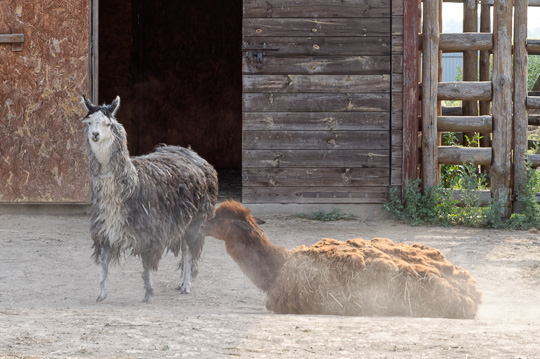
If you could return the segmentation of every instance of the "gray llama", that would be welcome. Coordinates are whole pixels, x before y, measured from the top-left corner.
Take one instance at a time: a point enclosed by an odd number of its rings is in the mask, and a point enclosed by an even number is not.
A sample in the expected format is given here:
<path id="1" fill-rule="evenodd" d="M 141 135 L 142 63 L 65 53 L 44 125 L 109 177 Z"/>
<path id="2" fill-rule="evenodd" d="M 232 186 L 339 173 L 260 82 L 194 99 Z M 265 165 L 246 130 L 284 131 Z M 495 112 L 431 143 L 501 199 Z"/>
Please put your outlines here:
<path id="1" fill-rule="evenodd" d="M 83 94 L 83 102 L 88 112 L 84 120 L 88 147 L 91 205 L 91 234 L 94 244 L 93 257 L 97 264 L 101 264 L 99 302 L 107 298 L 106 285 L 109 264 L 117 261 L 124 252 L 141 257 L 143 266 L 142 277 L 144 281 L 145 293 L 144 302 L 151 302 L 153 296 L 152 271 L 156 271 L 165 250 L 171 251 L 176 257 L 181 250 L 182 281 L 179 288 L 182 293 L 189 293 L 198 269 L 198 263 L 204 244 L 204 236 L 199 229 L 207 219 L 212 217 L 217 198 L 217 175 L 215 169 L 192 150 L 175 146 L 158 146 L 154 152 L 143 156 L 130 158 L 128 151 L 126 133 L 123 126 L 115 119 L 121 101 L 118 96 L 110 105 L 95 106 Z"/>

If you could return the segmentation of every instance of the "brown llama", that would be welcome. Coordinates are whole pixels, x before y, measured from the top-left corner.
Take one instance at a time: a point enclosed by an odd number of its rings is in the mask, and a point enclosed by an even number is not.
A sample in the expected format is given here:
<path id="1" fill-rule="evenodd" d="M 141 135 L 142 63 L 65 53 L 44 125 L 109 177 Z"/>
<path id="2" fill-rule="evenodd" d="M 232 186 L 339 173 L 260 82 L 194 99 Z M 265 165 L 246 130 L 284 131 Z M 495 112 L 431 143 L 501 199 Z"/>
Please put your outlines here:
<path id="1" fill-rule="evenodd" d="M 216 209 L 215 216 L 204 225 L 204 233 L 217 239 L 224 240 L 227 252 L 239 266 L 246 276 L 254 283 L 256 287 L 266 292 L 271 288 L 279 271 L 287 259 L 288 251 L 283 247 L 274 245 L 267 237 L 263 230 L 258 226 L 257 221 L 251 214 L 249 210 L 236 201 L 230 201 L 224 203 Z"/>
<path id="2" fill-rule="evenodd" d="M 471 319 L 475 317 L 481 300 L 481 294 L 474 280 L 467 271 L 448 262 L 440 251 L 418 244 L 410 245 L 402 243 L 396 244 L 387 238 L 377 238 L 366 240 L 359 238 L 343 241 L 324 239 L 309 247 L 300 246 L 289 252 L 284 248 L 271 243 L 248 209 L 237 202 L 230 201 L 224 203 L 216 209 L 214 218 L 208 221 L 203 230 L 205 234 L 224 241 L 229 254 L 256 286 L 266 293 L 266 306 L 268 310 L 282 314 L 321 314 L 340 315 L 437 317 Z"/>

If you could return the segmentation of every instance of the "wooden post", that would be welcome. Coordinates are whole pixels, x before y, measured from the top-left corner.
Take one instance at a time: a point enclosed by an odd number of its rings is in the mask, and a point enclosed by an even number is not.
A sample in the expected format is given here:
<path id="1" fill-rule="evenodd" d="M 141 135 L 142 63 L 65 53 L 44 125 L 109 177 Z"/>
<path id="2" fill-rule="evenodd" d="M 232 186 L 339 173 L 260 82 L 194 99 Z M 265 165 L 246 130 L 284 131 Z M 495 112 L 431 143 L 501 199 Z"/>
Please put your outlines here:
<path id="1" fill-rule="evenodd" d="M 424 0 L 423 40 L 422 79 L 422 162 L 423 184 L 424 188 L 433 186 L 437 184 L 438 172 L 438 148 L 437 143 L 438 139 L 437 132 L 437 97 L 438 73 L 439 31 L 439 0 Z"/>
<path id="2" fill-rule="evenodd" d="M 418 39 L 418 29 L 419 23 L 418 8 L 419 4 L 418 0 L 404 0 L 404 49 L 403 72 L 403 157 L 402 186 L 403 190 L 408 180 L 415 180 L 418 176 L 418 103 L 419 99 L 418 86 Z"/>
<path id="3" fill-rule="evenodd" d="M 464 15 L 463 26 L 463 33 L 471 32 L 475 33 L 478 32 L 478 9 L 476 0 L 465 0 L 463 6 Z M 478 51 L 464 51 L 463 56 L 463 81 L 478 81 Z M 478 105 L 477 101 L 462 101 L 463 115 L 468 116 L 478 116 Z M 465 134 L 471 141 L 475 133 L 470 132 L 466 132 Z M 466 140 L 464 135 L 464 137 L 464 143 Z M 463 144 L 468 145 L 468 142 Z"/>
<path id="4" fill-rule="evenodd" d="M 527 92 L 528 59 L 526 46 L 527 38 L 527 18 L 528 0 L 515 0 L 514 19 L 514 44 L 513 48 L 514 52 L 513 56 L 514 82 L 514 100 L 513 104 L 514 118 L 514 154 L 513 158 L 514 162 L 514 192 L 517 196 L 525 193 L 527 182 L 527 176 L 525 163 L 527 146 L 528 124 L 528 118 L 526 104 Z M 523 204 L 517 199 L 513 212 L 523 212 Z"/>
<path id="5" fill-rule="evenodd" d="M 490 81 L 490 58 L 491 56 L 489 51 L 480 51 L 479 81 Z M 490 5 L 482 3 L 481 7 L 480 24 L 480 32 L 491 33 L 491 15 L 490 11 L 491 7 Z M 491 101 L 479 101 L 479 111 L 480 115 L 491 115 Z M 491 130 L 488 132 L 481 132 L 480 147 L 490 147 Z M 485 165 L 480 167 L 482 172 L 490 172 L 490 165 Z"/>
<path id="6" fill-rule="evenodd" d="M 443 53 L 439 45 L 438 50 L 438 82 L 440 83 L 442 82 L 443 74 L 442 55 Z M 439 0 L 439 9 L 438 13 L 439 17 L 439 41 L 441 32 L 442 34 L 443 17 L 442 19 L 443 0 Z M 438 165 L 437 168 L 437 175 L 436 184 L 440 183 L 441 175 L 441 165 L 438 160 L 438 156 L 436 156 Z M 437 153 L 439 148 L 442 144 L 442 134 L 437 128 Z M 437 106 L 437 117 L 442 116 L 442 102 L 438 97 Z"/>
<path id="7" fill-rule="evenodd" d="M 504 206 L 502 215 L 506 217 L 510 214 L 510 205 L 507 200 L 511 189 L 511 163 L 512 141 L 512 61 L 512 45 L 511 41 L 512 27 L 512 13 L 513 5 L 511 0 L 495 0 L 494 7 L 494 47 L 493 56 L 494 60 L 493 71 L 493 134 L 491 176 L 491 189 L 492 195 L 496 200 L 504 199 Z"/>

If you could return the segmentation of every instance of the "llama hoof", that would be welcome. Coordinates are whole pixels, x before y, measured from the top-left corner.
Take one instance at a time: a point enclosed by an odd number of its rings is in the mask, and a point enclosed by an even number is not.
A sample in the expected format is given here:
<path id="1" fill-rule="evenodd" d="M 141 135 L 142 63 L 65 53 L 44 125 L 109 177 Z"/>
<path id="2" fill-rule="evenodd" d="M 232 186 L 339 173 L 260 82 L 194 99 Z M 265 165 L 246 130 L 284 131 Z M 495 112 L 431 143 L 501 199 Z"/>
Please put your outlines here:
<path id="1" fill-rule="evenodd" d="M 153 302 L 153 298 L 151 295 L 150 297 L 146 297 L 141 301 L 144 303 L 148 304 L 152 304 Z"/>
<path id="2" fill-rule="evenodd" d="M 149 304 L 153 302 L 153 293 L 154 295 L 153 289 L 152 289 L 145 291 L 145 296 L 143 300 L 145 303 Z"/>
<path id="3" fill-rule="evenodd" d="M 180 294 L 189 294 L 190 292 L 190 288 L 186 286 L 182 285 L 181 285 L 177 288 L 180 292 Z"/>
<path id="4" fill-rule="evenodd" d="M 107 298 L 107 294 L 101 294 L 96 298 L 96 302 L 98 302 L 98 303 L 103 301 Z"/>

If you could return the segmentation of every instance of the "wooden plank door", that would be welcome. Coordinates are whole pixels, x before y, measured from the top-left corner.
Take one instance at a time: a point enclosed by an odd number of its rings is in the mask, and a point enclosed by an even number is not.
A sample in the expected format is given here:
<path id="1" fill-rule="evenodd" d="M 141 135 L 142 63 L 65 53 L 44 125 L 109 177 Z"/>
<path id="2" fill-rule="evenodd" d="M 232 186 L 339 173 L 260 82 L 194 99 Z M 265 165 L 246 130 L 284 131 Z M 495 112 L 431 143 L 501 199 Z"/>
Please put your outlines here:
<path id="1" fill-rule="evenodd" d="M 390 180 L 391 44 L 391 9 L 389 0 L 244 0 L 243 39 L 244 56 L 243 61 L 243 201 L 247 203 L 380 203 L 385 201 Z"/>
<path id="2" fill-rule="evenodd" d="M 5 33 L 17 28 L 25 35 L 20 51 L 12 51 L 12 44 L 0 44 L 0 132 L 2 139 L 0 143 L 0 202 L 8 203 L 17 202 L 47 203 L 56 202 L 88 202 L 87 164 L 81 119 L 84 114 L 80 104 L 80 95 L 89 91 L 90 16 L 90 2 L 67 0 L 50 1 L 46 0 L 23 1 L 19 0 L 0 1 L 0 33 Z"/>

